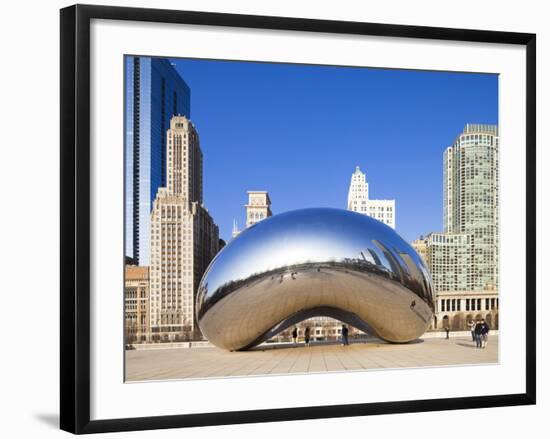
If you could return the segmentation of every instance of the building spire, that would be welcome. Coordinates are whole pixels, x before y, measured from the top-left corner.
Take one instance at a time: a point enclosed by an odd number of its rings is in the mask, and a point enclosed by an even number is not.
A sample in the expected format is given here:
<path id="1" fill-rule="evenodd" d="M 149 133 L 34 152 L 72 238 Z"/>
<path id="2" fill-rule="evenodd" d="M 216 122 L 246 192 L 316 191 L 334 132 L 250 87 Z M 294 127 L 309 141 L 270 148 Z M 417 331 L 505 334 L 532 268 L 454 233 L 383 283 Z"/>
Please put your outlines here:
<path id="1" fill-rule="evenodd" d="M 240 234 L 240 230 L 238 229 L 237 220 L 235 219 L 233 219 L 233 223 L 232 236 L 234 238 Z"/>

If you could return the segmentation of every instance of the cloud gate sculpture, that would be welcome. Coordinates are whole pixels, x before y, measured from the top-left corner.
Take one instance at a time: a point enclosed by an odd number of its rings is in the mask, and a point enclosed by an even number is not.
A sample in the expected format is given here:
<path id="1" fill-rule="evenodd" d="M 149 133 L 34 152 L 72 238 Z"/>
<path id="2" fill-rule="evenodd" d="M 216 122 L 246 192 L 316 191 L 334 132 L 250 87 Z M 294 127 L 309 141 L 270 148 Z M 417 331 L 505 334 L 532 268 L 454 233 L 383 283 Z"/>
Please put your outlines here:
<path id="1" fill-rule="evenodd" d="M 379 221 L 358 213 L 338 209 L 314 208 L 288 212 L 262 220 L 244 231 L 221 251 L 210 264 L 201 281 L 196 300 L 196 317 L 203 335 L 216 346 L 229 350 L 241 350 L 250 348 L 305 319 L 316 316 L 330 316 L 389 342 L 403 343 L 415 340 L 426 331 L 433 316 L 433 290 L 429 273 L 424 263 L 412 247 L 392 229 Z"/>

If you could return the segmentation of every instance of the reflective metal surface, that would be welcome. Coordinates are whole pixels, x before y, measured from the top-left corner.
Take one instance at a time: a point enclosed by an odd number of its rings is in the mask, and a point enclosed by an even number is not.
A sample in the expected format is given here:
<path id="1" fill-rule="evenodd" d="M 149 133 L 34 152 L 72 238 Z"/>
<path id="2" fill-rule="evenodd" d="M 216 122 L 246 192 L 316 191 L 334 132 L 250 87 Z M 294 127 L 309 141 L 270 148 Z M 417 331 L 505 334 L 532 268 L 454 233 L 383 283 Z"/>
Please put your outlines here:
<path id="1" fill-rule="evenodd" d="M 324 315 L 336 318 L 368 333 L 390 342 L 407 342 L 417 339 L 428 327 L 433 315 L 433 292 L 430 275 L 425 265 L 413 248 L 388 226 L 367 216 L 345 210 L 324 208 L 315 208 L 292 211 L 264 219 L 244 231 L 224 248 L 210 264 L 200 284 L 196 302 L 196 315 L 202 334 L 216 346 L 229 350 L 247 349 L 264 341 L 281 331 L 309 317 Z"/>

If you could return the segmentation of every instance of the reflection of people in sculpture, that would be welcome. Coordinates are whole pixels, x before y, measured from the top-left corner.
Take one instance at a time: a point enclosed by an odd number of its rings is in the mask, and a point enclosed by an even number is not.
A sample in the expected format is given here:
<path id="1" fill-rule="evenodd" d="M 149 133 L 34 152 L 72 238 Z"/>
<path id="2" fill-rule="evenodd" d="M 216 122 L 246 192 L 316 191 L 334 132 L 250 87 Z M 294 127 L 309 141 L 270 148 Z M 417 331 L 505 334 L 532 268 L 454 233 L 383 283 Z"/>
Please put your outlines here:
<path id="1" fill-rule="evenodd" d="M 298 332 L 297 327 L 294 327 L 293 331 L 292 332 L 293 343 L 296 344 L 297 342 L 297 338 Z"/>
<path id="2" fill-rule="evenodd" d="M 305 344 L 308 348 L 310 345 L 310 328 L 308 327 L 307 326 L 304 333 L 304 338 Z"/>
<path id="3" fill-rule="evenodd" d="M 341 331 L 342 337 L 342 345 L 349 345 L 348 338 L 348 328 L 345 326 L 347 325 L 342 325 Z"/>

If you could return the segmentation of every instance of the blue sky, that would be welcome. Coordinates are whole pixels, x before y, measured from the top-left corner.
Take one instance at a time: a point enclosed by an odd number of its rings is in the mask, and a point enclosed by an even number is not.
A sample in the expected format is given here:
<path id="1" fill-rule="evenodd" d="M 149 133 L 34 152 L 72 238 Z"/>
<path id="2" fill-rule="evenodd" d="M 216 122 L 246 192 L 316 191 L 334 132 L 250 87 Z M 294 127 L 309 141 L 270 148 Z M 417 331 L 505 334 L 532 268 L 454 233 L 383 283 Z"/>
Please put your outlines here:
<path id="1" fill-rule="evenodd" d="M 467 123 L 498 123 L 498 75 L 438 72 L 201 60 L 170 59 L 191 89 L 191 117 L 198 130 L 204 157 L 204 201 L 220 229 L 220 237 L 230 240 L 233 218 L 244 228 L 247 190 L 267 190 L 271 194 L 273 214 L 305 207 L 346 207 L 348 186 L 356 164 L 366 173 L 371 198 L 396 199 L 396 229 L 408 242 L 422 234 L 442 230 L 442 163 L 444 149 L 449 146 Z"/>

